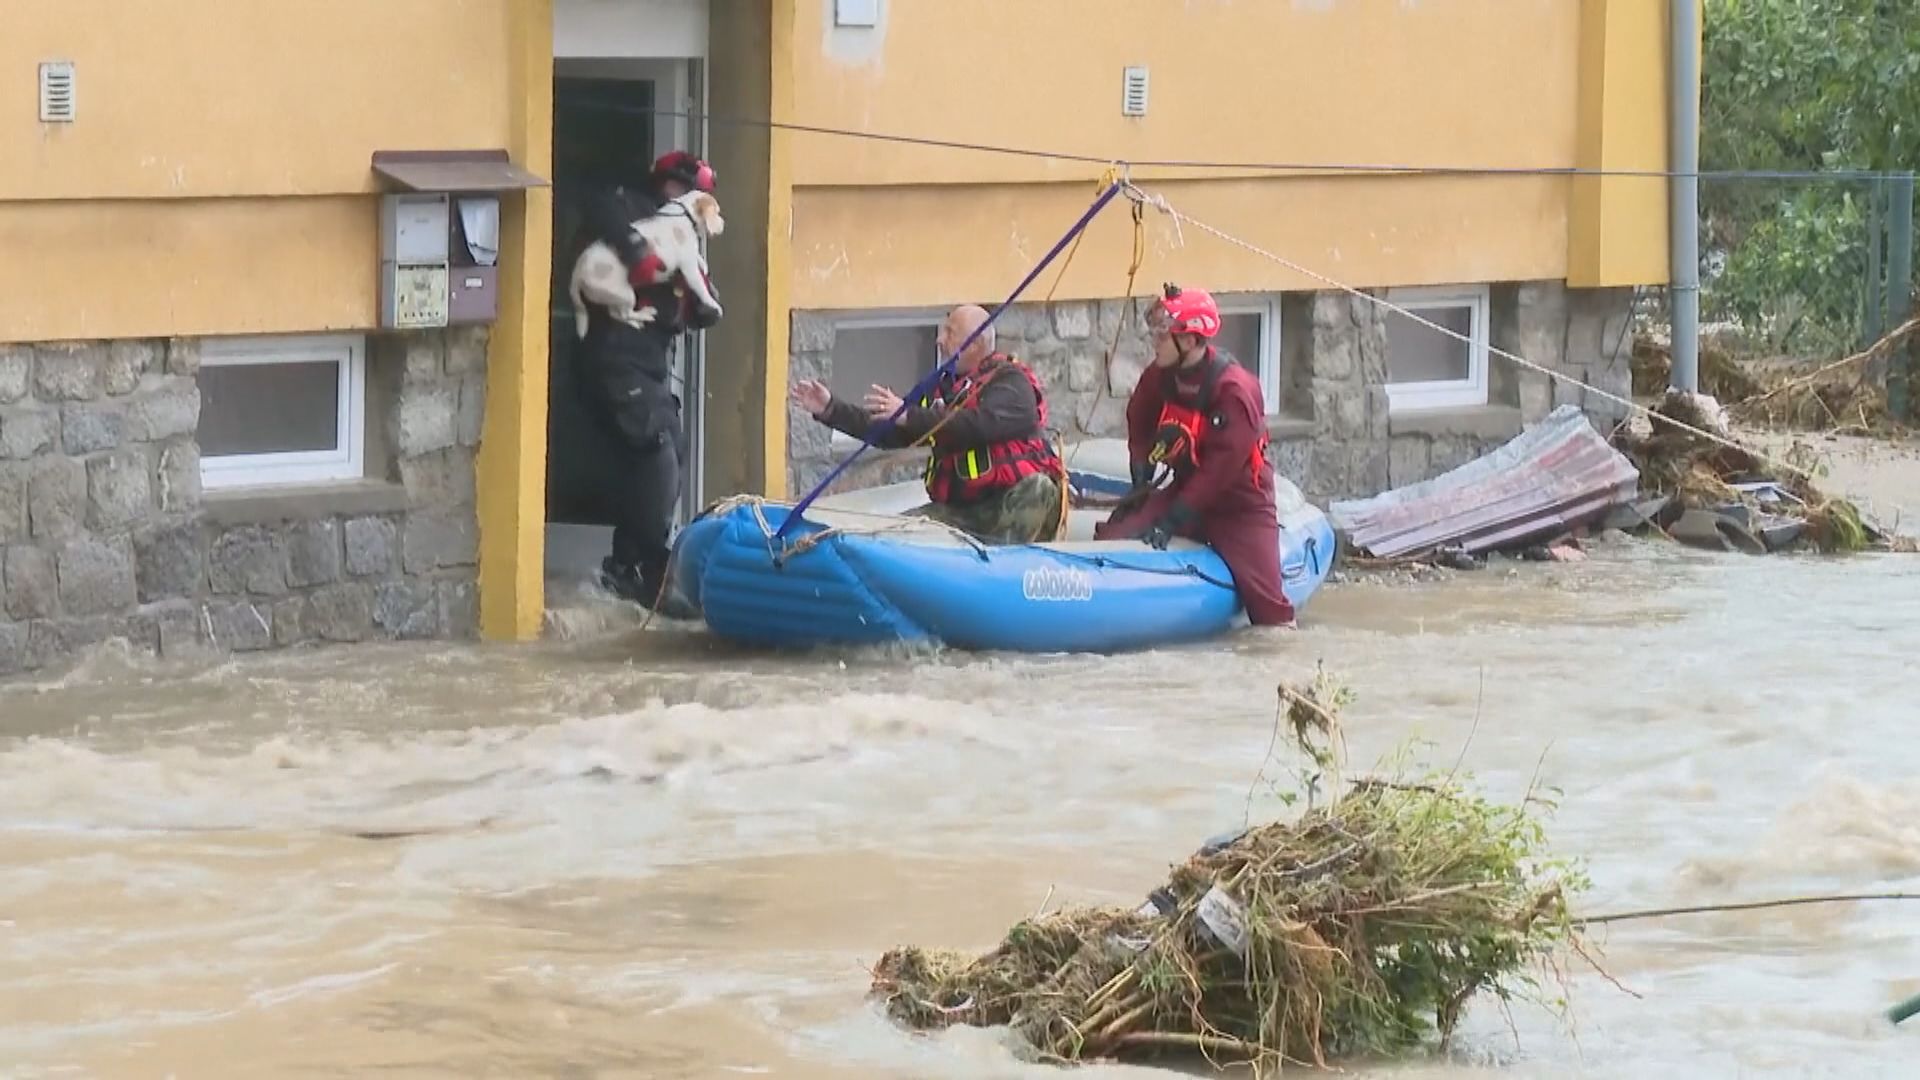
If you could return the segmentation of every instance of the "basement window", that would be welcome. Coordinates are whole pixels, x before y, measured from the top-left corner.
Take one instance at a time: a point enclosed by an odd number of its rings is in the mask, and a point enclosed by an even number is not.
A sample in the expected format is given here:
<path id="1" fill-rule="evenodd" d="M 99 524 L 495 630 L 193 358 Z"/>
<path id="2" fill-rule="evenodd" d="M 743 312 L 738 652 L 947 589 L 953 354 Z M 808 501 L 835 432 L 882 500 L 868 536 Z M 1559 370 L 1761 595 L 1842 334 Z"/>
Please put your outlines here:
<path id="1" fill-rule="evenodd" d="M 938 351 L 937 334 L 946 313 L 928 311 L 852 318 L 835 321 L 834 344 L 827 381 L 834 398 L 860 405 L 873 385 L 886 386 L 902 397 L 947 358 Z M 859 440 L 835 431 L 831 443 L 841 451 L 858 445 Z"/>
<path id="2" fill-rule="evenodd" d="M 1244 297 L 1220 297 L 1219 304 L 1222 326 L 1213 343 L 1259 377 L 1267 416 L 1281 415 L 1281 370 L 1282 366 L 1280 301 L 1277 296 L 1248 296 Z"/>
<path id="3" fill-rule="evenodd" d="M 1391 309 L 1386 312 L 1387 387 L 1390 408 L 1394 413 L 1486 405 L 1488 398 L 1488 290 L 1485 285 L 1391 290 L 1385 299 L 1453 333 L 1445 333 Z"/>
<path id="4" fill-rule="evenodd" d="M 209 490 L 279 486 L 359 479 L 363 476 L 366 378 L 366 340 L 359 335 L 311 335 L 307 336 L 212 339 L 203 342 L 200 373 L 201 411 L 198 429 L 203 487 Z"/>
<path id="5" fill-rule="evenodd" d="M 836 398 L 860 402 L 873 384 L 887 387 L 903 396 L 946 358 L 938 354 L 937 334 L 945 314 L 912 314 L 857 318 L 836 322 L 829 385 Z"/>

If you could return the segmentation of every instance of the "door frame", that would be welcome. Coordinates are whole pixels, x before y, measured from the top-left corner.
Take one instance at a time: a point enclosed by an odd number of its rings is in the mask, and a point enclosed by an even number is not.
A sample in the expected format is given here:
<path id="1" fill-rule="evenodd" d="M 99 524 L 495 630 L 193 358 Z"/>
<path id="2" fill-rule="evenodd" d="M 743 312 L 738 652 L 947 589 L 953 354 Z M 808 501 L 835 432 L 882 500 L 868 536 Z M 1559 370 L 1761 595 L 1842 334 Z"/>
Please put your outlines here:
<path id="1" fill-rule="evenodd" d="M 555 77 L 591 77 L 651 82 L 654 87 L 653 157 L 679 146 L 701 157 L 706 156 L 710 127 L 703 111 L 708 92 L 708 64 L 701 57 L 670 57 L 568 56 L 555 58 Z M 682 421 L 688 452 L 682 471 L 681 495 L 676 513 L 676 527 L 690 521 L 704 505 L 706 464 L 706 350 L 704 333 L 681 334 L 673 353 L 673 383 L 682 403 Z"/>

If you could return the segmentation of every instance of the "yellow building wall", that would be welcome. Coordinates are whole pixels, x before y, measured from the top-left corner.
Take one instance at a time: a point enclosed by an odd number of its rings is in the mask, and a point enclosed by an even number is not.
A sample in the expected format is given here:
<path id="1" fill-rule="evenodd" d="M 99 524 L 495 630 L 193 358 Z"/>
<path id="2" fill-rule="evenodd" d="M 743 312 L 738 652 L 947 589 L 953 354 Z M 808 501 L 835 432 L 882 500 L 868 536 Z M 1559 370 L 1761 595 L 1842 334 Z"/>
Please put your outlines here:
<path id="1" fill-rule="evenodd" d="M 370 159 L 374 150 L 503 147 L 509 143 L 508 24 L 522 0 L 8 0 L 0 36 L 0 71 L 11 72 L 13 105 L 0 114 L 0 341 L 372 327 L 376 322 L 377 203 Z M 33 78 L 41 60 L 71 60 L 76 71 L 76 123 L 45 126 L 38 121 Z"/>
<path id="2" fill-rule="evenodd" d="M 1595 123 L 1634 126 L 1620 153 L 1638 159 L 1650 140 L 1664 163 L 1665 108 L 1643 109 L 1643 90 L 1608 81 L 1601 110 L 1582 108 L 1590 0 L 1183 0 L 983 0 L 954 4 L 886 0 L 876 29 L 835 28 L 831 0 L 797 0 L 794 113 L 805 124 L 1077 153 L 1105 160 L 1565 168 L 1575 165 Z M 1138 166 L 1132 176 L 1185 211 L 1321 274 L 1361 286 L 1567 278 L 1576 233 L 1604 234 L 1622 275 L 1664 281 L 1664 208 L 1630 200 L 1576 210 L 1568 177 L 1338 176 Z M 804 134 L 794 135 L 793 307 L 804 308 L 915 306 L 1003 296 L 1090 200 L 1104 165 Z M 1189 230 L 1182 244 L 1158 221 L 1143 282 L 1175 277 L 1222 291 L 1325 287 L 1311 277 Z M 1117 295 L 1123 288 L 1130 234 L 1117 206 L 1088 238 L 1055 294 L 1066 299 Z M 1664 64 L 1660 37 L 1647 38 L 1644 20 L 1623 16 L 1601 45 L 1603 65 L 1637 72 Z M 1151 74 L 1148 116 L 1128 119 L 1120 109 L 1123 67 L 1144 64 Z M 1663 8 L 1662 0 L 1619 0 L 1624 7 Z"/>
<path id="3" fill-rule="evenodd" d="M 499 313 L 489 340 L 484 424 L 476 469 L 481 635 L 491 640 L 525 641 L 539 637 L 544 611 L 545 506 L 550 364 L 549 311 L 553 232 L 553 194 L 551 188 L 535 188 L 503 201 Z M 553 74 L 553 0 L 512 0 L 509 6 L 491 13 L 509 45 L 499 77 L 511 103 L 504 146 L 512 159 L 542 178 L 552 176 Z"/>
<path id="4" fill-rule="evenodd" d="M 726 234 L 710 246 L 710 258 L 727 316 L 706 333 L 705 499 L 716 499 L 742 491 L 782 497 L 786 481 L 790 236 L 790 151 L 796 136 L 765 126 L 714 123 L 711 130 L 711 160 L 718 173 L 728 220 Z M 793 0 L 710 0 L 709 62 L 712 108 L 716 115 L 792 119 Z"/>
<path id="5" fill-rule="evenodd" d="M 374 260 L 378 253 L 376 208 L 372 197 L 330 196 L 298 199 L 203 199 L 0 202 L 0 342 L 366 329 L 377 322 Z"/>
<path id="6" fill-rule="evenodd" d="M 1436 178 L 1419 182 L 1366 181 L 1372 192 L 1356 190 L 1354 181 L 1319 179 L 1286 182 L 1237 179 L 1157 182 L 1150 187 L 1187 215 L 1289 260 L 1291 268 L 1187 226 L 1176 231 L 1170 219 L 1149 209 L 1146 220 L 1147 256 L 1134 291 L 1144 296 L 1169 279 L 1218 291 L 1274 291 L 1331 287 L 1305 271 L 1361 286 L 1547 279 L 1564 277 L 1567 203 L 1564 180 Z M 987 303 L 1002 301 L 1096 197 L 1096 182 L 952 188 L 813 189 L 795 194 L 793 307 L 811 309 L 926 306 L 969 300 Z M 1126 202 L 1116 201 L 1091 226 L 1055 292 L 1059 260 L 1029 288 L 1022 300 L 1114 297 L 1125 293 L 1134 233 Z M 1347 216 L 1328 209 L 1361 201 L 1364 216 Z"/>
<path id="7" fill-rule="evenodd" d="M 0 200 L 328 194 L 375 191 L 367 162 L 373 149 L 500 146 L 508 123 L 504 9 L 512 0 L 8 0 L 0 43 L 0 71 L 8 71 L 16 105 L 0 113 Z M 29 102 L 36 64 L 52 58 L 76 63 L 77 123 L 42 126 Z"/>
<path id="8" fill-rule="evenodd" d="M 551 172 L 552 0 L 8 0 L 0 33 L 0 69 L 29 80 L 43 59 L 75 64 L 75 123 L 42 125 L 28 91 L 0 115 L 0 342 L 374 329 L 378 322 L 378 184 L 370 162 L 374 151 L 499 148 L 542 177 Z M 503 198 L 499 317 L 490 344 L 485 425 L 476 476 L 482 632 L 491 639 L 527 639 L 539 633 L 542 593 L 551 191 L 537 189 Z"/>
<path id="9" fill-rule="evenodd" d="M 1641 172 L 1667 169 L 1671 160 L 1668 87 L 1671 81 L 1670 3 L 1666 0 L 1581 0 L 1581 54 L 1579 66 L 1579 137 L 1576 166 L 1604 172 Z M 1624 175 L 1592 175 L 1572 180 L 1568 281 L 1574 286 L 1593 287 L 1667 282 L 1669 273 L 1670 237 L 1667 226 L 1671 185 L 1665 178 Z"/>

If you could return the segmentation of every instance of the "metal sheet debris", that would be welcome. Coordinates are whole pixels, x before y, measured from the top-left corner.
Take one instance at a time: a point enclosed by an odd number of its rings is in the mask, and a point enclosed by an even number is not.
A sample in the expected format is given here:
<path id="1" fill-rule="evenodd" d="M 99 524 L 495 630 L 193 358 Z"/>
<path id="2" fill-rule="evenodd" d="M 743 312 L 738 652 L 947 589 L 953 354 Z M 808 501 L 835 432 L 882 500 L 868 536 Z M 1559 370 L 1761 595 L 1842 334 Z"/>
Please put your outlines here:
<path id="1" fill-rule="evenodd" d="M 1630 460 L 1607 443 L 1577 407 L 1563 404 L 1540 422 L 1496 450 L 1440 476 L 1366 499 L 1334 502 L 1329 511 L 1334 524 L 1355 549 L 1382 558 L 1425 554 L 1441 547 L 1456 547 L 1474 553 L 1514 546 L 1561 532 L 1635 500 L 1640 475 Z"/>

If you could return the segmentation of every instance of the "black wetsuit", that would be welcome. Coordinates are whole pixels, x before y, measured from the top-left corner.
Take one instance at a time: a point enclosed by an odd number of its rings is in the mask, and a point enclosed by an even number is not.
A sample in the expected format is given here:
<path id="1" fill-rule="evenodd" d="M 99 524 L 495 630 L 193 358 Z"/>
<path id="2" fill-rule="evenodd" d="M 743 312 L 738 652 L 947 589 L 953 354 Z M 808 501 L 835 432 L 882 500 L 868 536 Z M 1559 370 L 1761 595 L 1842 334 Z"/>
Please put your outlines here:
<path id="1" fill-rule="evenodd" d="M 687 451 L 679 398 L 672 392 L 672 351 L 676 338 L 685 330 L 704 330 L 716 322 L 719 313 L 699 303 L 691 292 L 671 281 L 635 286 L 638 307 L 653 306 L 657 318 L 641 329 L 612 318 L 602 306 L 588 302 L 588 330 L 579 350 L 579 381 L 588 411 L 609 433 L 622 458 L 617 464 L 621 487 L 615 494 L 615 528 L 610 558 L 602 565 L 608 587 L 649 606 L 658 592 L 670 551 L 669 540 Z M 631 222 L 656 212 L 661 202 L 651 194 L 613 189 L 589 201 L 574 252 L 599 239 L 612 247 L 631 272 L 645 254 L 631 238 Z"/>

